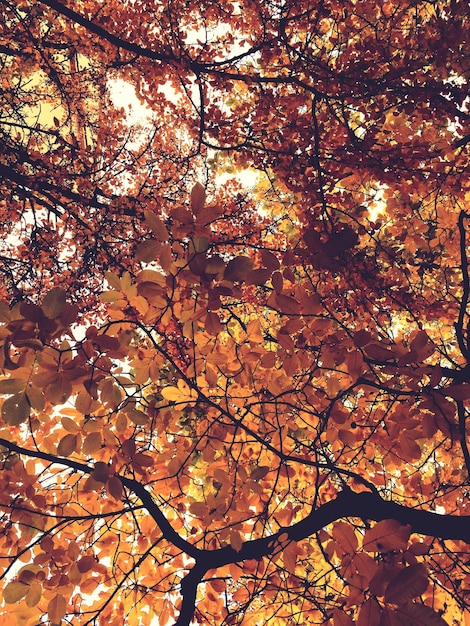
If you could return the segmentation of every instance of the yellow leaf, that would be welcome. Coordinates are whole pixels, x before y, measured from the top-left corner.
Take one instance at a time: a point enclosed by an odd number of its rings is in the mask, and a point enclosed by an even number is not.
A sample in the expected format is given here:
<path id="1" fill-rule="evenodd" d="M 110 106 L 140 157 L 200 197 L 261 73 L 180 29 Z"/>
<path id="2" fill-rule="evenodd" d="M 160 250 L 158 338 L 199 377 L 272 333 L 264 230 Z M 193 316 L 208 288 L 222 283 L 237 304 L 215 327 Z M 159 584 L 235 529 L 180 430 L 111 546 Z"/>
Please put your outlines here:
<path id="1" fill-rule="evenodd" d="M 3 598 L 5 603 L 10 604 L 14 604 L 20 600 L 28 593 L 30 586 L 24 583 L 16 581 L 8 583 L 3 592 Z"/>
<path id="2" fill-rule="evenodd" d="M 171 401 L 178 402 L 186 402 L 191 401 L 197 399 L 197 392 L 189 387 L 189 386 L 183 379 L 179 379 L 176 387 L 174 386 L 169 386 L 162 389 L 161 393 L 164 398 Z"/>
<path id="3" fill-rule="evenodd" d="M 25 600 L 28 607 L 33 607 L 37 605 L 40 600 L 42 596 L 42 591 L 43 589 L 41 584 L 36 582 L 32 584 L 29 588 L 28 592 L 26 595 Z"/>
<path id="4" fill-rule="evenodd" d="M 115 274 L 109 271 L 105 271 L 105 276 L 107 281 L 112 288 L 113 289 L 119 292 L 120 292 L 122 288 L 121 285 L 121 281 L 119 277 Z"/>

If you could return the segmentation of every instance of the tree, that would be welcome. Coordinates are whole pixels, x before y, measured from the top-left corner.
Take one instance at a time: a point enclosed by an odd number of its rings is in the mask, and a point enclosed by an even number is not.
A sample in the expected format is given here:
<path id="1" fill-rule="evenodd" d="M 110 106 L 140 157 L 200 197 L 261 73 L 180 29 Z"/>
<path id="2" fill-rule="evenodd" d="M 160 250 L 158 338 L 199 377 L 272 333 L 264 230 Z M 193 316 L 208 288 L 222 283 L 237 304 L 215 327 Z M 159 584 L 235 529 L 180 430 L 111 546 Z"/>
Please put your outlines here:
<path id="1" fill-rule="evenodd" d="M 2 2 L 0 173 L 2 225 L 0 491 L 3 605 L 0 623 L 37 624 L 328 624 L 461 624 L 468 621 L 469 470 L 470 346 L 468 247 L 469 201 L 468 10 L 460 0 L 235 2 L 66 2 Z M 115 81 L 125 81 L 149 113 L 133 127 L 111 96 Z"/>

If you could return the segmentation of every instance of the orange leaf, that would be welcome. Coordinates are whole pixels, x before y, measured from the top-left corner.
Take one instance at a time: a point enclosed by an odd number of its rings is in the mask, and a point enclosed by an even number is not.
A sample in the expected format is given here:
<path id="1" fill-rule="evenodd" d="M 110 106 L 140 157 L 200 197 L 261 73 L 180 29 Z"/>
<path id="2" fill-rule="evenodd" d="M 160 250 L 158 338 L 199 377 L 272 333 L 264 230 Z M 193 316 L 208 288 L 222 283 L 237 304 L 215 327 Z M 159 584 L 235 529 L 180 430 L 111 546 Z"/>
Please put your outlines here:
<path id="1" fill-rule="evenodd" d="M 241 536 L 239 532 L 231 528 L 230 533 L 230 544 L 233 549 L 237 552 L 241 550 L 243 545 L 243 541 Z"/>
<path id="2" fill-rule="evenodd" d="M 145 219 L 147 223 L 151 229 L 157 240 L 162 241 L 167 241 L 169 237 L 169 234 L 162 220 L 153 212 L 149 210 L 145 210 L 144 213 Z"/>
<path id="3" fill-rule="evenodd" d="M 103 440 L 101 431 L 97 431 L 88 434 L 83 441 L 82 450 L 84 454 L 89 455 L 94 453 L 101 448 L 102 442 Z"/>

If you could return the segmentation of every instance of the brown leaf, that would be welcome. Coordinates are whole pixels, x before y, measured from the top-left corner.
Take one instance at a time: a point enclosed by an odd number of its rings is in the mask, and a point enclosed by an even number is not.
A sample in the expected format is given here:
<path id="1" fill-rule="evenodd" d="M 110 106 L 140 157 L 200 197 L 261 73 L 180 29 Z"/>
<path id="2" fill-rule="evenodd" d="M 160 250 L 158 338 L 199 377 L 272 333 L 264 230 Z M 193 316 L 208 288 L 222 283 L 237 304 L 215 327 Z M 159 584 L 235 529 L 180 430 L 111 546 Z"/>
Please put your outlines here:
<path id="1" fill-rule="evenodd" d="M 62 438 L 59 443 L 57 447 L 57 454 L 63 457 L 67 457 L 71 455 L 77 451 L 78 444 L 79 438 L 77 434 L 69 433 Z"/>
<path id="2" fill-rule="evenodd" d="M 145 219 L 152 231 L 158 241 L 167 241 L 169 237 L 169 234 L 163 221 L 153 212 L 149 210 L 145 210 L 144 213 Z"/>
<path id="3" fill-rule="evenodd" d="M 201 212 L 203 208 L 205 203 L 206 195 L 204 187 L 198 182 L 192 187 L 191 193 L 191 209 L 193 213 L 197 216 Z"/>
<path id="4" fill-rule="evenodd" d="M 59 316 L 64 308 L 66 301 L 66 293 L 61 287 L 55 287 L 47 293 L 43 300 L 42 309 L 44 313 L 47 318 L 53 319 Z"/>
<path id="5" fill-rule="evenodd" d="M 225 269 L 224 274 L 224 279 L 233 282 L 241 282 L 246 280 L 248 273 L 252 270 L 253 266 L 253 262 L 251 258 L 244 256 L 238 256 L 231 260 L 230 260 Z"/>
<path id="6" fill-rule="evenodd" d="M 50 600 L 47 607 L 47 611 L 49 618 L 50 622 L 54 624 L 60 624 L 61 620 L 62 620 L 66 613 L 66 602 L 65 598 L 61 594 L 57 594 Z"/>
<path id="7" fill-rule="evenodd" d="M 384 520 L 377 523 L 371 528 L 366 530 L 363 539 L 363 549 L 369 552 L 387 552 L 395 550 L 400 550 L 405 548 L 411 533 L 411 526 L 407 525 L 403 525 L 392 519 Z"/>
<path id="8" fill-rule="evenodd" d="M 427 589 L 429 582 L 426 567 L 421 563 L 417 563 L 409 566 L 400 571 L 389 583 L 385 591 L 385 601 L 395 604 L 402 604 L 423 594 Z"/>

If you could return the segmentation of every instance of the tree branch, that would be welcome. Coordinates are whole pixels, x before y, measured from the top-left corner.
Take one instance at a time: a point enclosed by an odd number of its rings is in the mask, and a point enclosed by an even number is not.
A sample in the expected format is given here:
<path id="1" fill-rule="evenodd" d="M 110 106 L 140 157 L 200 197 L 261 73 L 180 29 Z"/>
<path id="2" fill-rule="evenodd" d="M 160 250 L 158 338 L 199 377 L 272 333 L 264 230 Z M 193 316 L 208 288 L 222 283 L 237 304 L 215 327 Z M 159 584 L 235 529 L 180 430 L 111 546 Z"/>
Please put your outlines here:
<path id="1" fill-rule="evenodd" d="M 117 475 L 123 486 L 130 490 L 139 498 L 149 514 L 157 524 L 166 540 L 182 550 L 187 554 L 195 558 L 204 552 L 187 541 L 176 532 L 144 485 L 134 479 Z M 51 463 L 62 465 L 71 469 L 87 474 L 91 474 L 94 470 L 93 466 L 75 461 L 71 459 L 60 457 L 37 450 L 30 450 L 0 437 L 0 445 L 9 450 L 19 454 L 47 461 Z"/>

